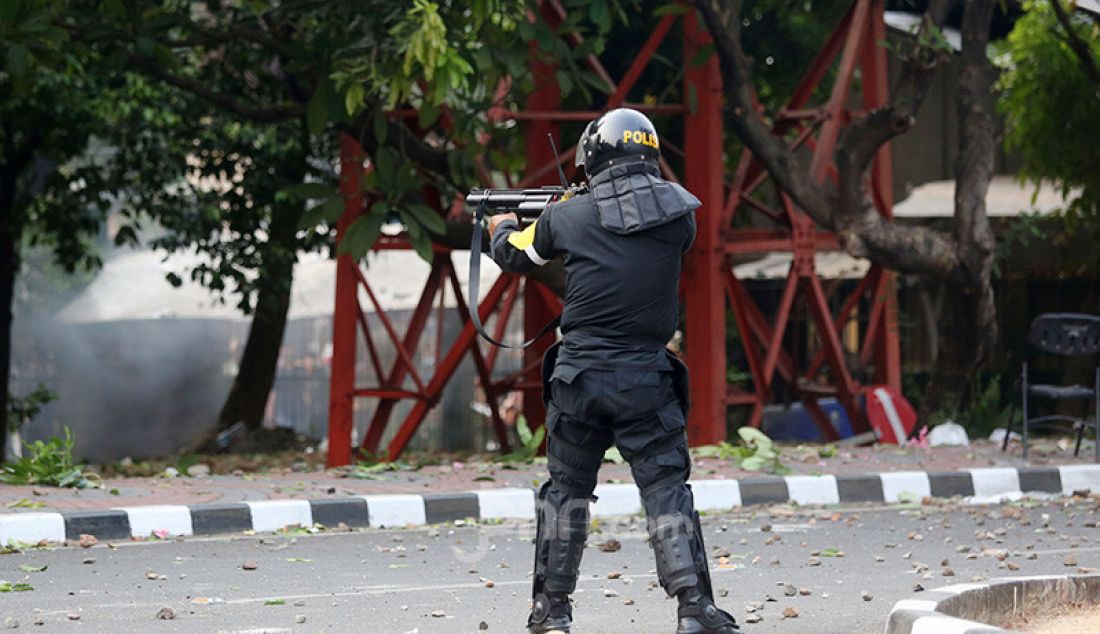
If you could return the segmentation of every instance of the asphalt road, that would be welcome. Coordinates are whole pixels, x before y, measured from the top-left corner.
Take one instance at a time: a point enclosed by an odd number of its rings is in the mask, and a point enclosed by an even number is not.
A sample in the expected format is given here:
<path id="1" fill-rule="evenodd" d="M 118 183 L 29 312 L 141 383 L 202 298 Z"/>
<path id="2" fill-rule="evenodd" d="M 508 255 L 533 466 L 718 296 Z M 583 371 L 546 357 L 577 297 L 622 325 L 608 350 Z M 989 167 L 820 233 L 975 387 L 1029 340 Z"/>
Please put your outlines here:
<path id="1" fill-rule="evenodd" d="M 0 580 L 31 583 L 35 590 L 0 595 L 0 623 L 15 618 L 20 630 L 118 632 L 479 632 L 522 632 L 528 606 L 532 527 L 526 523 L 290 536 L 248 536 L 36 550 L 0 556 Z M 915 597 L 914 583 L 929 588 L 998 576 L 1071 573 L 1083 568 L 1100 568 L 1100 500 L 1092 500 L 1031 502 L 1012 506 L 841 507 L 792 510 L 788 507 L 745 509 L 704 518 L 709 550 L 726 558 L 711 557 L 720 604 L 733 613 L 747 633 L 881 632 L 894 601 Z M 655 585 L 654 563 L 637 518 L 601 525 L 591 537 L 575 599 L 575 632 L 673 632 L 675 605 Z M 597 547 L 614 537 L 622 546 L 617 552 L 604 552 Z M 172 621 L 155 618 L 165 606 L 176 613 Z M 255 562 L 255 570 L 242 569 L 244 562 Z M 48 568 L 33 573 L 20 566 Z M 798 616 L 782 617 L 788 607 Z"/>

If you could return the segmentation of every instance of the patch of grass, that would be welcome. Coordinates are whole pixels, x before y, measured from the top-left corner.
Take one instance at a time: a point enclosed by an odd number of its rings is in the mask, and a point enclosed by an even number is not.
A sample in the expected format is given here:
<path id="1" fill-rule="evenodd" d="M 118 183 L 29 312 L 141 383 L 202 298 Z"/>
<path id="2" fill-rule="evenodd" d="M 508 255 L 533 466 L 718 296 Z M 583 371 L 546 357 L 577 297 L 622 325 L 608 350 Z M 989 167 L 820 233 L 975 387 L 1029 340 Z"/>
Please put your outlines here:
<path id="1" fill-rule="evenodd" d="M 102 482 L 98 475 L 83 472 L 81 466 L 76 464 L 73 455 L 74 439 L 71 431 L 66 425 L 64 438 L 53 437 L 45 442 L 40 440 L 23 444 L 27 455 L 12 462 L 4 463 L 0 469 L 0 482 L 13 485 L 42 485 L 75 488 L 93 488 L 102 486 Z"/>

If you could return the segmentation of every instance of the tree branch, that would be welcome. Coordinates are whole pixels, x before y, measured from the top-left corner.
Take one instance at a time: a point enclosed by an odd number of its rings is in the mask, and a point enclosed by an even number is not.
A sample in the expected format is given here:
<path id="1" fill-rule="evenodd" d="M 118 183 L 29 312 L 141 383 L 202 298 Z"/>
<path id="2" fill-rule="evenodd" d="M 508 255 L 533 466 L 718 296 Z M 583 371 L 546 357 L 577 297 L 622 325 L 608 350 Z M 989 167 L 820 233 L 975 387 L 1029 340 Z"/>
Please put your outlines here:
<path id="1" fill-rule="evenodd" d="M 1096 85 L 1100 87 L 1100 68 L 1092 55 L 1090 47 L 1081 39 L 1071 23 L 1070 18 L 1059 0 L 1051 0 L 1051 4 L 1058 21 L 1066 33 L 1067 43 L 1078 59 L 1081 66 L 1087 77 Z"/>
<path id="2" fill-rule="evenodd" d="M 369 106 L 364 114 L 358 120 L 343 126 L 343 130 L 358 140 L 368 155 L 373 155 L 382 144 L 398 151 L 419 166 L 441 177 L 449 184 L 456 187 L 460 186 L 453 177 L 448 159 L 448 153 L 445 149 L 435 148 L 425 142 L 399 120 L 386 119 L 386 143 L 380 143 L 374 132 L 374 126 L 369 123 L 373 118 L 371 112 L 382 106 L 375 104 L 373 109 Z"/>
<path id="3" fill-rule="evenodd" d="M 750 63 L 741 46 L 740 0 L 728 3 L 721 0 L 694 0 L 715 42 L 729 103 L 726 113 L 728 123 L 765 167 L 775 181 L 817 224 L 837 232 L 842 245 L 853 255 L 867 257 L 890 269 L 947 279 L 959 269 L 955 243 L 949 236 L 924 228 L 887 222 L 872 206 L 866 194 L 866 172 L 879 149 L 891 139 L 911 128 L 928 84 L 928 79 L 943 55 L 924 47 L 917 47 L 907 59 L 889 105 L 850 125 L 839 141 L 834 155 L 839 175 L 838 185 L 815 183 L 782 139 L 772 133 L 757 112 Z M 922 24 L 922 41 L 931 41 L 931 30 L 942 25 L 954 0 L 933 0 Z"/>
<path id="4" fill-rule="evenodd" d="M 726 108 L 727 120 L 745 144 L 751 149 L 783 191 L 787 192 L 799 207 L 819 224 L 826 227 L 831 227 L 831 192 L 828 185 L 819 185 L 807 176 L 791 150 L 768 127 L 758 114 L 750 62 L 744 53 L 741 42 L 741 0 L 695 0 L 694 4 L 702 14 L 715 44 L 719 58 L 728 104 Z"/>
<path id="5" fill-rule="evenodd" d="M 258 106 L 242 102 L 211 88 L 206 84 L 196 79 L 180 76 L 170 72 L 158 63 L 130 52 L 128 58 L 140 71 L 175 87 L 190 93 L 226 111 L 258 123 L 272 123 L 304 116 L 306 107 L 298 103 L 284 102 L 268 106 Z"/>

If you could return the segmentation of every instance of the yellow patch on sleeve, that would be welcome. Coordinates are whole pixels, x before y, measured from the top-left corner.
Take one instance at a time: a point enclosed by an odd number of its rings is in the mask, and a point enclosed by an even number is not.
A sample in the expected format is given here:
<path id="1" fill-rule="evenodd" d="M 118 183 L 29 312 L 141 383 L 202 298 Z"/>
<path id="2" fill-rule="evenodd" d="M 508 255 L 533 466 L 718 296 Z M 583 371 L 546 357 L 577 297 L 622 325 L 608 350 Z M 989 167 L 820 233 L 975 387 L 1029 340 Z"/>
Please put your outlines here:
<path id="1" fill-rule="evenodd" d="M 508 236 L 507 241 L 518 250 L 524 250 L 532 246 L 534 240 L 537 220 L 521 231 L 515 231 Z"/>

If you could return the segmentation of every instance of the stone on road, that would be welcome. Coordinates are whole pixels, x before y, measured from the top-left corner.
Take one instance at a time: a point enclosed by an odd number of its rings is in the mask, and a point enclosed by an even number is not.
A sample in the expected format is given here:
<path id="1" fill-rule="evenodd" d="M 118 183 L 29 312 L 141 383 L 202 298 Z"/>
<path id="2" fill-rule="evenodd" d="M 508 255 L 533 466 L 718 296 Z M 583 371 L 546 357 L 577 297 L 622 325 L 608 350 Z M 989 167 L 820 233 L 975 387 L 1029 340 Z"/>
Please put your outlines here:
<path id="1" fill-rule="evenodd" d="M 5 594 L 0 601 L 6 622 L 37 623 L 94 632 L 421 632 L 522 632 L 529 604 L 533 525 L 521 523 L 463 525 L 407 530 L 375 530 L 307 535 L 256 535 L 139 543 L 102 541 L 89 550 L 69 547 L 0 556 L 0 580 L 33 584 L 34 590 Z M 1065 574 L 1068 566 L 1100 567 L 1100 536 L 1096 498 L 1026 502 L 1010 506 L 910 505 L 904 506 L 750 507 L 703 518 L 718 604 L 735 615 L 747 633 L 881 632 L 894 602 L 944 585 L 1011 575 Z M 578 632 L 673 632 L 676 604 L 657 586 L 652 553 L 646 541 L 643 518 L 601 519 L 585 554 L 573 608 Z M 955 576 L 943 577 L 947 562 Z M 47 569 L 29 574 L 19 567 Z"/>

